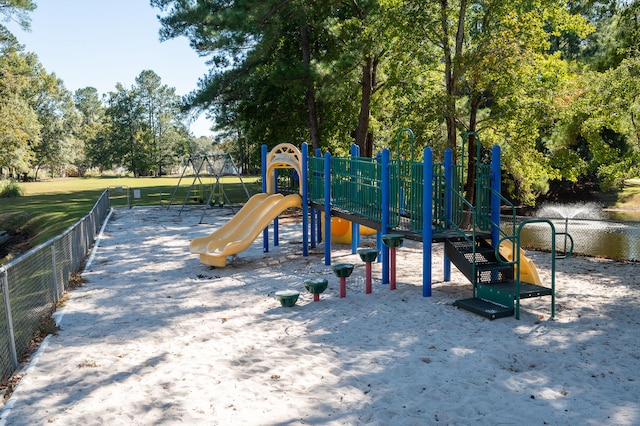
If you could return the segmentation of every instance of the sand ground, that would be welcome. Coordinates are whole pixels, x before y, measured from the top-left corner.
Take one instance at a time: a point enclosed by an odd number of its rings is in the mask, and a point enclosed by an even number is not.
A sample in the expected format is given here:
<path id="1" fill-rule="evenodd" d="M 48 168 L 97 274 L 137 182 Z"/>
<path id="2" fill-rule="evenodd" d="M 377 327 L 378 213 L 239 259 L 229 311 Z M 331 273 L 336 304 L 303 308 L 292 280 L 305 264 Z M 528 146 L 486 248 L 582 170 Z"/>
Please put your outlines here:
<path id="1" fill-rule="evenodd" d="M 491 321 L 451 306 L 456 299 L 470 297 L 471 285 L 454 269 L 451 282 L 442 282 L 442 246 L 434 246 L 432 298 L 422 298 L 421 246 L 410 241 L 398 251 L 398 288 L 394 292 L 379 282 L 380 265 L 374 265 L 374 293 L 364 294 L 365 265 L 344 246 L 334 248 L 332 263 L 349 262 L 357 266 L 347 282 L 347 298 L 338 298 L 338 280 L 323 262 L 322 248 L 314 249 L 308 257 L 301 257 L 301 225 L 296 221 L 282 221 L 279 246 L 263 254 L 261 237 L 246 251 L 229 259 L 227 268 L 210 269 L 188 252 L 189 240 L 210 233 L 232 217 L 228 210 L 215 210 L 207 216 L 208 225 L 198 225 L 201 210 L 142 208 L 114 212 L 83 275 L 88 283 L 71 293 L 66 307 L 58 313 L 61 329 L 58 335 L 48 337 L 11 399 L 0 413 L 0 425 L 163 425 L 186 424 L 221 425 L 292 425 L 315 424 L 356 425 L 546 425 L 640 425 L 640 341 L 640 265 L 578 256 L 558 262 L 556 318 L 550 319 L 550 298 L 523 301 L 522 319 L 507 318 Z M 316 277 L 329 279 L 329 287 L 317 303 L 303 288 L 303 279 Z M 302 292 L 296 306 L 284 309 L 274 297 L 276 290 L 296 289 Z M 549 279 L 549 254 L 529 252 L 544 281 Z"/>

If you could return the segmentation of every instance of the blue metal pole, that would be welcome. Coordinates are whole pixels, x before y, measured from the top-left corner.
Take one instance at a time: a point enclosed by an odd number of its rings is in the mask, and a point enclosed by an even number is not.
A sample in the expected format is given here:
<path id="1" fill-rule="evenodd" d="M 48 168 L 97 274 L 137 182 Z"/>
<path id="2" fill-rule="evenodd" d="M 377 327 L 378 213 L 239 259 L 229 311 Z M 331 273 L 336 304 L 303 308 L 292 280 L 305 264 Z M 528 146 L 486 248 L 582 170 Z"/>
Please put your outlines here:
<path id="1" fill-rule="evenodd" d="M 302 213 L 303 225 L 302 223 L 303 231 L 303 256 L 306 257 L 309 255 L 309 214 L 308 191 L 308 147 L 307 143 L 302 143 L 302 149 L 301 170 L 300 183 L 302 191 Z"/>
<path id="2" fill-rule="evenodd" d="M 277 217 L 273 220 L 274 234 L 274 246 L 278 246 L 279 244 L 279 218 Z M 279 193 L 278 180 L 278 170 L 277 168 L 273 170 L 274 178 L 274 189 L 275 193 Z"/>
<path id="3" fill-rule="evenodd" d="M 432 243 L 433 229 L 432 225 L 433 213 L 433 157 L 431 147 L 424 148 L 423 173 L 423 178 L 424 182 L 423 187 L 423 229 L 422 233 L 423 243 L 423 297 L 430 297 L 432 294 Z"/>
<path id="4" fill-rule="evenodd" d="M 324 209 L 325 217 L 324 221 L 325 237 L 325 265 L 331 265 L 331 172 L 331 156 L 329 152 L 326 152 L 324 156 Z"/>
<path id="5" fill-rule="evenodd" d="M 360 244 L 360 226 L 357 222 L 352 222 L 352 239 L 351 243 L 352 249 L 352 254 L 356 254 L 358 248 Z M 354 176 L 352 167 L 350 168 L 351 172 L 352 188 L 356 193 L 352 193 L 350 194 L 352 198 L 358 196 L 357 191 L 357 183 Z M 352 144 L 351 149 L 351 154 L 352 160 L 359 157 L 359 148 L 357 144 Z M 353 160 L 351 166 L 353 167 L 354 163 L 356 163 Z"/>
<path id="6" fill-rule="evenodd" d="M 452 196 L 453 178 L 452 180 L 453 172 L 453 158 L 451 149 L 447 148 L 445 151 L 444 160 L 445 191 L 445 198 L 444 202 L 445 212 L 445 228 L 449 228 L 449 223 L 452 219 Z M 444 281 L 448 283 L 451 279 L 451 262 L 445 254 L 443 267 L 444 275 Z"/>
<path id="7" fill-rule="evenodd" d="M 389 233 L 390 215 L 389 208 L 390 210 L 390 153 L 388 149 L 384 149 L 382 152 L 381 173 L 381 223 L 381 231 L 382 235 Z M 382 254 L 382 284 L 388 284 L 390 279 L 389 260 L 389 248 L 383 244 L 381 252 Z"/>
<path id="8" fill-rule="evenodd" d="M 322 241 L 322 215 L 320 210 L 314 209 L 316 217 L 316 229 L 315 227 L 314 231 L 316 234 L 316 239 L 319 245 Z M 321 158 L 322 154 L 320 148 L 316 148 L 315 153 L 315 157 Z"/>
<path id="9" fill-rule="evenodd" d="M 262 192 L 265 193 L 267 192 L 267 159 L 266 161 L 267 155 L 267 146 L 263 144 L 261 152 L 262 162 Z M 269 247 L 268 236 L 269 238 L 268 226 L 263 230 L 263 252 L 269 252 Z"/>

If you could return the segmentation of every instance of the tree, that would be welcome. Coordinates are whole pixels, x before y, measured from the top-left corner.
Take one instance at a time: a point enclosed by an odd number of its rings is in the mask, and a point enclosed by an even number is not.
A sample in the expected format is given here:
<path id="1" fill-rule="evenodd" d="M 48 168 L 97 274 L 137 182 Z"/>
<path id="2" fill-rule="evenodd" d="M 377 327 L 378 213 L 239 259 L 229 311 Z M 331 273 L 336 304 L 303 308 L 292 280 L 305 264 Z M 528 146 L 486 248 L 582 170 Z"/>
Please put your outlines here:
<path id="1" fill-rule="evenodd" d="M 149 162 L 159 176 L 163 168 L 173 163 L 175 159 L 175 148 L 180 138 L 179 129 L 185 127 L 182 121 L 184 117 L 180 109 L 180 98 L 176 94 L 174 89 L 162 84 L 161 79 L 156 73 L 150 70 L 144 70 L 136 79 L 136 101 L 142 108 L 142 119 L 145 123 L 144 130 L 144 137 L 149 146 Z"/>
<path id="2" fill-rule="evenodd" d="M 37 171 L 45 165 L 53 176 L 55 172 L 63 174 L 68 166 L 76 161 L 78 157 L 82 155 L 83 149 L 75 138 L 74 134 L 80 122 L 80 117 L 75 107 L 71 93 L 65 87 L 62 80 L 58 79 L 55 74 L 48 74 L 40 64 L 38 64 L 35 76 L 28 90 L 29 101 L 36 112 L 41 126 L 41 137 L 39 142 L 31 144 L 34 152 L 33 166 Z"/>
<path id="3" fill-rule="evenodd" d="M 582 16 L 572 15 L 563 2 L 553 0 L 479 1 L 459 0 L 455 1 L 442 0 L 426 8 L 423 2 L 408 2 L 409 7 L 404 7 L 405 20 L 414 23 L 407 28 L 420 29 L 413 37 L 424 37 L 440 49 L 440 57 L 443 92 L 439 102 L 443 120 L 446 125 L 447 145 L 456 152 L 460 150 L 458 136 L 460 132 L 471 132 L 465 149 L 468 154 L 465 190 L 466 197 L 470 202 L 474 196 L 474 179 L 476 143 L 475 133 L 485 133 L 485 141 L 505 145 L 504 139 L 518 147 L 513 153 L 533 155 L 532 160 L 539 164 L 542 159 L 535 149 L 539 130 L 545 123 L 544 118 L 553 107 L 553 84 L 560 81 L 545 71 L 561 68 L 561 57 L 549 53 L 551 36 L 562 31 L 585 36 L 591 29 Z M 507 155 L 505 159 L 507 164 L 514 158 Z M 532 116 L 543 120 L 527 119 Z M 517 173 L 515 166 L 511 171 Z"/>
<path id="4" fill-rule="evenodd" d="M 189 107 L 210 112 L 216 119 L 218 130 L 235 137 L 238 133 L 258 146 L 264 142 L 272 146 L 280 142 L 304 139 L 310 132 L 314 146 L 319 146 L 320 131 L 315 100 L 315 80 L 311 77 L 316 40 L 311 22 L 314 8 L 321 7 L 324 1 L 311 5 L 296 1 L 254 1 L 234 2 L 230 7 L 226 2 L 216 1 L 196 4 L 165 0 L 154 0 L 151 4 L 168 13 L 162 19 L 161 40 L 184 35 L 189 38 L 193 47 L 202 55 L 210 55 L 214 70 L 200 81 L 199 88 L 188 99 Z"/>
<path id="5" fill-rule="evenodd" d="M 229 135 L 235 136 L 239 130 L 242 138 L 270 144 L 299 139 L 311 139 L 312 149 L 337 145 L 343 150 L 348 147 L 347 141 L 352 138 L 361 148 L 362 155 L 371 155 L 373 143 L 370 121 L 373 96 L 382 86 L 378 78 L 380 61 L 386 49 L 384 42 L 384 14 L 377 1 L 351 2 L 329 1 L 310 2 L 296 1 L 256 1 L 234 2 L 231 6 L 226 2 L 190 3 L 168 0 L 154 0 L 151 4 L 168 13 L 160 19 L 163 26 L 161 37 L 166 39 L 182 35 L 187 36 L 196 50 L 204 55 L 211 55 L 215 67 L 209 76 L 201 80 L 199 89 L 189 97 L 190 107 L 212 110 L 220 129 L 229 128 Z"/>
<path id="6" fill-rule="evenodd" d="M 36 10 L 36 4 L 31 0 L 0 0 L 0 15 L 2 15 L 2 21 L 6 22 L 10 21 L 17 22 L 20 27 L 24 30 L 29 30 L 31 21 L 30 19 L 29 12 Z M 11 46 L 15 49 L 18 48 L 18 43 L 16 38 L 8 29 L 5 25 L 0 24 L 0 43 L 6 47 Z"/>
<path id="7" fill-rule="evenodd" d="M 31 143 L 40 141 L 40 130 L 41 126 L 35 111 L 23 94 L 30 86 L 36 60 L 35 56 L 21 53 L 11 47 L 3 49 L 0 58 L 0 169 L 6 170 L 12 174 L 26 172 L 34 155 Z"/>
<path id="8" fill-rule="evenodd" d="M 135 90 L 126 88 L 119 82 L 114 91 L 108 94 L 106 114 L 106 134 L 99 138 L 103 143 L 100 150 L 95 150 L 102 154 L 101 158 L 93 159 L 96 163 L 105 168 L 110 168 L 115 164 L 127 167 L 137 178 L 146 167 L 143 150 L 144 146 L 141 138 L 143 122 L 142 117 L 142 106 L 135 102 Z"/>
<path id="9" fill-rule="evenodd" d="M 91 158 L 96 157 L 100 157 L 99 148 L 102 142 L 98 139 L 104 127 L 105 107 L 100 99 L 97 90 L 93 87 L 86 87 L 76 90 L 74 97 L 75 106 L 81 115 L 81 121 L 76 134 L 77 139 L 81 142 L 83 155 L 78 157 L 76 164 L 79 174 L 82 176 L 87 168 L 91 166 Z"/>
<path id="10" fill-rule="evenodd" d="M 120 83 L 116 85 L 116 91 L 108 93 L 105 126 L 92 145 L 92 157 L 95 163 L 103 167 L 110 167 L 116 163 L 125 166 L 136 176 L 151 174 L 160 174 L 163 169 L 176 163 L 180 151 L 190 136 L 183 121 L 184 117 L 180 109 L 180 99 L 175 93 L 175 89 L 162 85 L 160 77 L 153 71 L 145 70 L 136 79 L 136 84 L 131 89 L 127 89 Z"/>
<path id="11" fill-rule="evenodd" d="M 586 15 L 596 17 L 592 20 L 598 24 L 597 30 L 590 39 L 586 50 L 592 56 L 585 59 L 591 70 L 583 70 L 572 79 L 570 86 L 564 95 L 565 102 L 557 117 L 557 123 L 547 143 L 554 165 L 560 171 L 562 180 L 569 182 L 596 182 L 605 190 L 615 189 L 623 185 L 624 179 L 640 175 L 639 161 L 640 155 L 640 101 L 639 94 L 640 56 L 640 28 L 638 21 L 640 6 L 637 2 L 611 2 L 604 2 Z"/>

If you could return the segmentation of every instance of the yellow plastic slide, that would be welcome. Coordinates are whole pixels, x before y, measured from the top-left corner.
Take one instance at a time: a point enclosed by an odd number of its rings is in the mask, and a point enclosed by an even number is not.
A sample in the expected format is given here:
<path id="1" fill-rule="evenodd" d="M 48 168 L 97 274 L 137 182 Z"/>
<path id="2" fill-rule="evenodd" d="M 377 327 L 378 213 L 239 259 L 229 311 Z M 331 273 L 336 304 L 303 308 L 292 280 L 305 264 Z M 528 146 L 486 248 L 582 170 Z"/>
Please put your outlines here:
<path id="1" fill-rule="evenodd" d="M 210 235 L 192 240 L 190 244 L 190 253 L 200 254 L 200 262 L 211 266 L 220 267 L 226 266 L 226 257 L 240 252 L 249 247 L 258 236 L 269 224 L 274 219 L 289 207 L 300 207 L 302 203 L 300 195 L 292 194 L 285 196 L 281 194 L 270 194 L 261 193 L 253 196 L 231 220 Z"/>
<path id="2" fill-rule="evenodd" d="M 539 285 L 542 285 L 536 266 L 531 259 L 525 256 L 524 250 L 520 249 L 520 263 L 521 269 L 520 276 L 520 280 L 527 283 Z M 499 252 L 509 262 L 513 261 L 513 243 L 508 241 L 503 241 L 500 245 Z"/>

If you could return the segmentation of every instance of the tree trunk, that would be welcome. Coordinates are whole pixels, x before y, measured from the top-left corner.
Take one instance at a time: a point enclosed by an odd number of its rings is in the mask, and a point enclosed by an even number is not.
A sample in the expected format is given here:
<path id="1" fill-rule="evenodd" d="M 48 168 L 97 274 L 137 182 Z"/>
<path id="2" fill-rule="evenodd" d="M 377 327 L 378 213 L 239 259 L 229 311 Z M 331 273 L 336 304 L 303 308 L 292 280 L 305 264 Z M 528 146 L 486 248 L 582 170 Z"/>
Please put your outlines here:
<path id="1" fill-rule="evenodd" d="M 306 98 L 309 121 L 309 127 L 313 151 L 320 148 L 320 134 L 317 110 L 316 105 L 314 81 L 311 75 L 311 69 L 310 65 L 311 61 L 311 51 L 307 25 L 303 22 L 300 27 L 302 52 L 305 72 Z"/>
<path id="2" fill-rule="evenodd" d="M 474 204 L 475 190 L 475 174 L 476 166 L 479 160 L 476 155 L 477 153 L 477 141 L 474 134 L 470 134 L 468 138 L 468 154 L 467 175 L 465 185 L 465 198 L 469 203 Z M 476 94 L 471 97 L 469 124 L 468 132 L 475 132 L 477 125 L 477 114 L 480 103 L 480 95 Z"/>
<path id="3" fill-rule="evenodd" d="M 375 86 L 375 79 L 377 62 L 370 57 L 366 57 L 362 70 L 361 93 L 361 104 L 357 127 L 354 136 L 356 145 L 360 148 L 360 155 L 363 157 L 371 157 L 373 153 L 373 136 L 368 130 L 370 115 L 370 109 L 373 91 Z"/>
<path id="4" fill-rule="evenodd" d="M 449 43 L 449 39 L 448 0 L 440 0 L 443 54 L 445 65 L 445 82 L 446 88 L 445 111 L 445 121 L 447 128 L 447 146 L 452 149 L 453 153 L 454 162 L 458 161 L 456 149 L 457 145 L 456 116 L 455 104 L 457 96 L 457 82 L 460 71 L 455 64 L 455 59 L 461 57 L 462 53 L 464 38 L 464 22 L 466 14 L 467 0 L 461 0 L 454 49 L 452 53 Z"/>
<path id="5" fill-rule="evenodd" d="M 474 134 L 470 134 L 467 139 L 468 154 L 468 160 L 466 174 L 466 181 L 464 184 L 465 200 L 472 205 L 477 205 L 474 201 L 475 195 L 476 171 L 476 167 L 479 161 L 477 157 L 477 144 L 478 142 Z M 469 132 L 475 132 L 477 123 L 477 114 L 480 103 L 480 95 L 474 94 L 471 99 L 469 122 Z M 464 215 L 463 222 L 461 225 L 462 229 L 468 228 L 472 225 L 470 215 Z"/>

